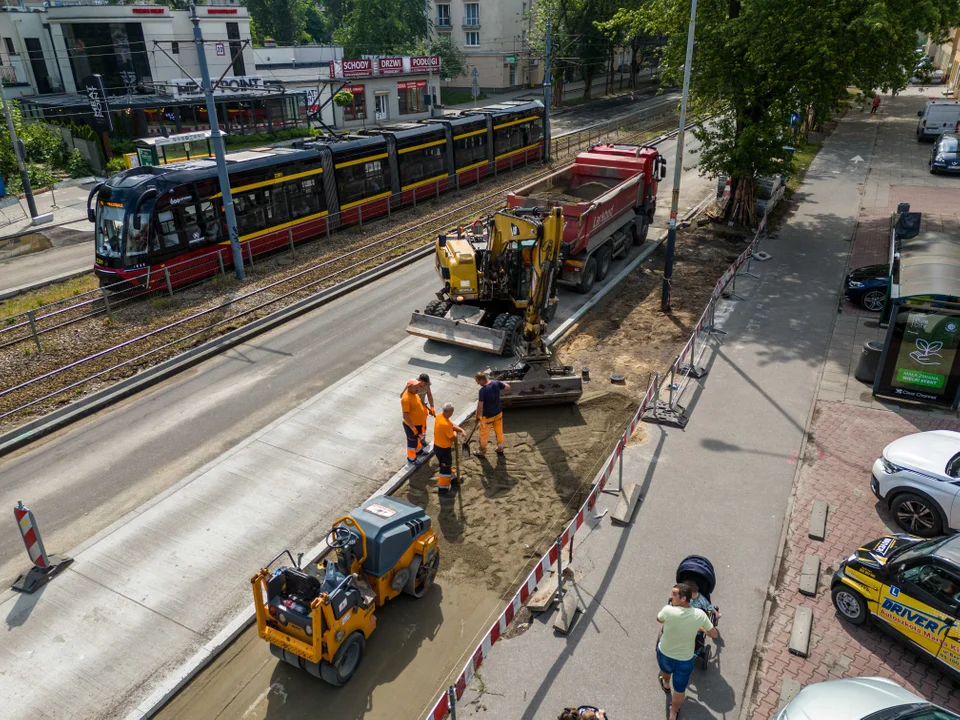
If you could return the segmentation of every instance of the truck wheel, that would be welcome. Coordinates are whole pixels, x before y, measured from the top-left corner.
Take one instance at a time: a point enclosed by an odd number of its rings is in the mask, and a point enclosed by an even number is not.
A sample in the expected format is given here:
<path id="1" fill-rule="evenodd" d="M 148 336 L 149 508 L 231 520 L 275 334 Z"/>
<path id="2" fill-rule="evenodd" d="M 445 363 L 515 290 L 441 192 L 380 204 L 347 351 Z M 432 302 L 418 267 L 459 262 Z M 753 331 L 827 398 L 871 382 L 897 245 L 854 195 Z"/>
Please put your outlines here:
<path id="1" fill-rule="evenodd" d="M 522 339 L 523 325 L 523 318 L 513 315 L 508 315 L 502 327 L 507 333 L 507 338 L 503 352 L 503 356 L 510 356 L 515 355 L 519 351 Z"/>
<path id="2" fill-rule="evenodd" d="M 613 258 L 612 249 L 609 244 L 601 248 L 597 255 L 597 279 L 602 280 L 606 278 L 609 272 Z"/>
<path id="3" fill-rule="evenodd" d="M 320 670 L 322 679 L 333 686 L 340 687 L 347 683 L 356 671 L 363 657 L 365 646 L 365 638 L 361 632 L 355 631 L 341 645 L 334 657 L 332 663 L 320 662 Z"/>
<path id="4" fill-rule="evenodd" d="M 634 226 L 635 230 L 634 241 L 636 245 L 641 245 L 647 240 L 649 229 L 649 220 L 646 214 L 642 215 Z"/>
<path id="5" fill-rule="evenodd" d="M 451 306 L 450 301 L 442 300 L 433 300 L 425 306 L 424 313 L 426 315 L 441 317 L 445 315 Z"/>
<path id="6" fill-rule="evenodd" d="M 585 264 L 581 273 L 580 281 L 576 288 L 579 293 L 585 294 L 591 291 L 597 278 L 598 267 L 597 262 L 595 257 L 590 257 Z"/>
<path id="7" fill-rule="evenodd" d="M 409 567 L 410 575 L 406 586 L 404 592 L 417 598 L 421 598 L 432 586 L 439 568 L 439 551 L 437 551 L 426 565 L 422 565 L 422 557 L 418 556 L 414 558 Z"/>

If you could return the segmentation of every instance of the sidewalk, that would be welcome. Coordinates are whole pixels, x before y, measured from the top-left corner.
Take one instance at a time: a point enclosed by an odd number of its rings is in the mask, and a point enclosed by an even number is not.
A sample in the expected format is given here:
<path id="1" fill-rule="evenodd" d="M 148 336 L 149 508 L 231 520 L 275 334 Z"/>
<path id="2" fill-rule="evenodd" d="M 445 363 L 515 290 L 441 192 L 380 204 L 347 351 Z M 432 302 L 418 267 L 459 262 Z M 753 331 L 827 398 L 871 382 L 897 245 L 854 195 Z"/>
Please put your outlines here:
<path id="1" fill-rule="evenodd" d="M 791 681 L 805 684 L 835 678 L 874 675 L 885 676 L 935 703 L 960 712 L 960 693 L 953 678 L 909 647 L 874 627 L 852 627 L 839 621 L 830 598 L 830 577 L 839 562 L 864 542 L 898 530 L 884 504 L 877 501 L 868 488 L 872 464 L 886 444 L 906 434 L 935 429 L 960 430 L 960 419 L 948 412 L 917 412 L 872 399 L 871 388 L 853 378 L 863 341 L 884 339 L 885 331 L 877 326 L 877 314 L 863 311 L 844 300 L 833 331 L 805 449 L 801 457 L 782 568 L 777 584 L 753 690 L 752 717 L 763 720 L 771 717 L 780 703 L 782 688 Z M 923 212 L 926 226 L 957 229 L 960 188 L 955 178 L 929 175 L 927 164 L 931 145 L 917 143 L 914 133 L 917 111 L 932 93 L 907 92 L 895 98 L 885 97 L 879 114 L 877 141 L 870 159 L 870 173 L 864 187 L 857 228 L 850 254 L 849 267 L 887 261 L 890 216 L 899 202 L 910 202 L 911 210 Z M 814 619 L 809 657 L 805 660 L 788 654 L 787 647 L 794 610 L 800 605 L 813 609 Z M 805 554 L 818 555 L 822 564 L 817 598 L 804 598 L 797 591 L 799 572 Z M 829 504 L 827 537 L 821 544 L 806 537 L 811 505 L 816 498 Z"/>
<path id="2" fill-rule="evenodd" d="M 554 718 L 566 705 L 593 704 L 605 707 L 613 718 L 666 718 L 666 699 L 656 680 L 657 611 L 664 605 L 678 564 L 687 554 L 706 554 L 717 568 L 718 586 L 713 599 L 724 610 L 717 656 L 706 671 L 695 670 L 682 716 L 686 718 L 734 718 L 743 706 L 753 649 L 819 373 L 836 312 L 837 299 L 867 166 L 850 160 L 856 156 L 870 157 L 877 125 L 859 114 L 851 114 L 825 142 L 796 198 L 801 202 L 784 226 L 761 246 L 773 258 L 752 266 L 761 279 L 741 278 L 736 291 L 746 299 L 721 305 L 717 320 L 725 331 L 707 355 L 709 373 L 685 400 L 691 419 L 685 431 L 647 425 L 647 440 L 625 450 L 624 477 L 641 486 L 644 498 L 631 527 L 618 529 L 607 519 L 588 518 L 589 532 L 577 538 L 573 561 L 582 613 L 568 637 L 553 632 L 548 614 L 535 619 L 521 635 L 497 644 L 458 707 L 458 717 Z M 615 507 L 615 499 L 605 495 L 596 513 Z"/>

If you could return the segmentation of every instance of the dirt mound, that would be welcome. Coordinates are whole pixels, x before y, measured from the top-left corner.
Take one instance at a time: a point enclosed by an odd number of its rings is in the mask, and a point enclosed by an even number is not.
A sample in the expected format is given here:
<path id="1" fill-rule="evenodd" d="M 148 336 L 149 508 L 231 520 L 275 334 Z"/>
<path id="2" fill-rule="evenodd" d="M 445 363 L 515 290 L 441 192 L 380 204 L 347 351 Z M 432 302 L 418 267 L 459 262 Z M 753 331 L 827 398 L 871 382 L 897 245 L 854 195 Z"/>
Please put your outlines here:
<path id="1" fill-rule="evenodd" d="M 496 456 L 492 433 L 487 459 L 468 458 L 460 462 L 465 481 L 453 496 L 438 500 L 436 489 L 437 462 L 435 458 L 415 472 L 400 495 L 424 508 L 435 522 L 441 537 L 441 582 L 484 583 L 500 594 L 511 592 L 566 524 L 584 499 L 592 481 L 630 419 L 638 403 L 628 397 L 616 393 L 594 392 L 586 394 L 576 405 L 511 410 L 505 413 L 505 457 Z M 478 448 L 476 436 L 470 448 Z"/>

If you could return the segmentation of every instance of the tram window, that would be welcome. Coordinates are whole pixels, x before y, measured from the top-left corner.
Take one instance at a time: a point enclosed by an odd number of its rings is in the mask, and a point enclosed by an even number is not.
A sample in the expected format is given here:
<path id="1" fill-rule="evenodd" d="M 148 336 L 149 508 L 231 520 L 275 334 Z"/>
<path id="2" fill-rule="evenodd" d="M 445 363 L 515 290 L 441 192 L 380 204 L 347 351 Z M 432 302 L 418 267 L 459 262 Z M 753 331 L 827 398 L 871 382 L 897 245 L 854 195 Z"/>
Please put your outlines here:
<path id="1" fill-rule="evenodd" d="M 386 167 L 382 161 L 377 160 L 370 162 L 339 168 L 337 172 L 339 198 L 342 205 L 381 193 L 391 188 L 386 172 Z"/>
<path id="2" fill-rule="evenodd" d="M 265 201 L 264 208 L 265 216 L 268 226 L 285 221 L 289 216 L 286 199 L 281 187 L 276 187 L 264 189 L 264 197 Z"/>
<path id="3" fill-rule="evenodd" d="M 495 139 L 497 154 L 501 154 L 518 149 L 523 146 L 523 140 L 520 127 L 515 125 L 510 127 L 500 129 L 495 131 Z"/>
<path id="4" fill-rule="evenodd" d="M 141 226 L 138 231 L 134 226 L 134 214 L 128 214 L 127 227 L 126 257 L 133 258 L 145 255 L 148 249 L 148 242 L 150 223 L 150 213 L 141 213 Z"/>
<path id="5" fill-rule="evenodd" d="M 480 134 L 455 141 L 455 152 L 457 168 L 462 168 L 487 159 L 487 139 L 485 134 Z"/>
<path id="6" fill-rule="evenodd" d="M 193 246 L 205 244 L 203 234 L 199 226 L 198 213 L 195 205 L 185 205 L 180 208 L 183 230 L 189 244 Z"/>
<path id="7" fill-rule="evenodd" d="M 179 233 L 178 235 L 173 209 L 163 211 L 158 214 L 158 220 L 160 227 L 160 232 L 163 239 L 163 246 L 166 248 L 176 248 L 180 243 Z"/>
<path id="8" fill-rule="evenodd" d="M 435 146 L 428 148 L 412 151 L 401 156 L 400 164 L 401 186 L 406 186 L 442 174 L 444 170 L 443 146 Z"/>
<path id="9" fill-rule="evenodd" d="M 535 119 L 529 126 L 529 142 L 532 143 L 539 142 L 543 136 L 543 125 L 541 119 Z"/>
<path id="10" fill-rule="evenodd" d="M 285 184 L 284 188 L 287 196 L 287 200 L 291 218 L 299 218 L 318 212 L 318 198 L 314 191 L 314 181 L 311 179 L 300 182 L 293 182 Z"/>
<path id="11" fill-rule="evenodd" d="M 208 201 L 200 203 L 200 212 L 205 235 L 208 241 L 217 242 L 221 239 L 222 231 L 217 210 L 213 202 Z"/>
<path id="12" fill-rule="evenodd" d="M 241 236 L 255 232 L 264 227 L 258 217 L 258 210 L 259 200 L 257 192 L 241 193 L 234 196 L 235 212 L 237 220 L 238 231 Z"/>
<path id="13" fill-rule="evenodd" d="M 122 208 L 108 205 L 102 203 L 98 205 L 96 228 L 96 253 L 102 257 L 119 258 L 121 253 L 122 234 L 124 213 Z"/>

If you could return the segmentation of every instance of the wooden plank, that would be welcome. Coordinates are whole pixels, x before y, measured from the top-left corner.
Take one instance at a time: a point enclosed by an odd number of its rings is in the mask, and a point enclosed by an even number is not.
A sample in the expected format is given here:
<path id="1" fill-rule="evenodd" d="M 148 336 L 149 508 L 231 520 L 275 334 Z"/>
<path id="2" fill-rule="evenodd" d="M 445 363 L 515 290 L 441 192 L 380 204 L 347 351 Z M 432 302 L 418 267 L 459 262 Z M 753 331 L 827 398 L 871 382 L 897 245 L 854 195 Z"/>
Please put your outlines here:
<path id="1" fill-rule="evenodd" d="M 557 609 L 554 615 L 553 624 L 554 629 L 566 635 L 572 626 L 576 615 L 579 609 L 579 604 L 577 595 L 573 588 L 574 588 L 573 582 L 564 582 L 564 592 L 561 598 Z"/>
<path id="2" fill-rule="evenodd" d="M 794 655 L 804 658 L 808 657 L 809 646 L 812 627 L 813 614 L 811 609 L 807 607 L 801 606 L 796 609 L 792 627 L 789 645 L 789 652 Z"/>
<path id="3" fill-rule="evenodd" d="M 640 486 L 635 484 L 624 481 L 621 493 L 618 502 L 617 507 L 611 517 L 612 522 L 621 525 L 627 525 L 631 523 L 637 505 L 640 499 Z"/>
<path id="4" fill-rule="evenodd" d="M 807 554 L 804 558 L 804 562 L 801 571 L 799 582 L 799 592 L 804 595 L 810 597 L 815 597 L 817 593 L 819 578 L 820 567 L 821 565 L 820 560 L 817 556 Z"/>
<path id="5" fill-rule="evenodd" d="M 821 541 L 825 539 L 828 508 L 827 503 L 822 500 L 814 500 L 812 508 L 808 532 L 808 536 L 812 539 Z"/>
<path id="6" fill-rule="evenodd" d="M 549 571 L 545 575 L 536 592 L 531 595 L 525 606 L 532 612 L 541 613 L 547 610 L 555 601 L 558 590 L 555 571 Z"/>
<path id="7" fill-rule="evenodd" d="M 778 707 L 778 711 L 785 706 L 795 698 L 802 688 L 801 684 L 793 678 L 783 677 L 782 681 Z"/>

